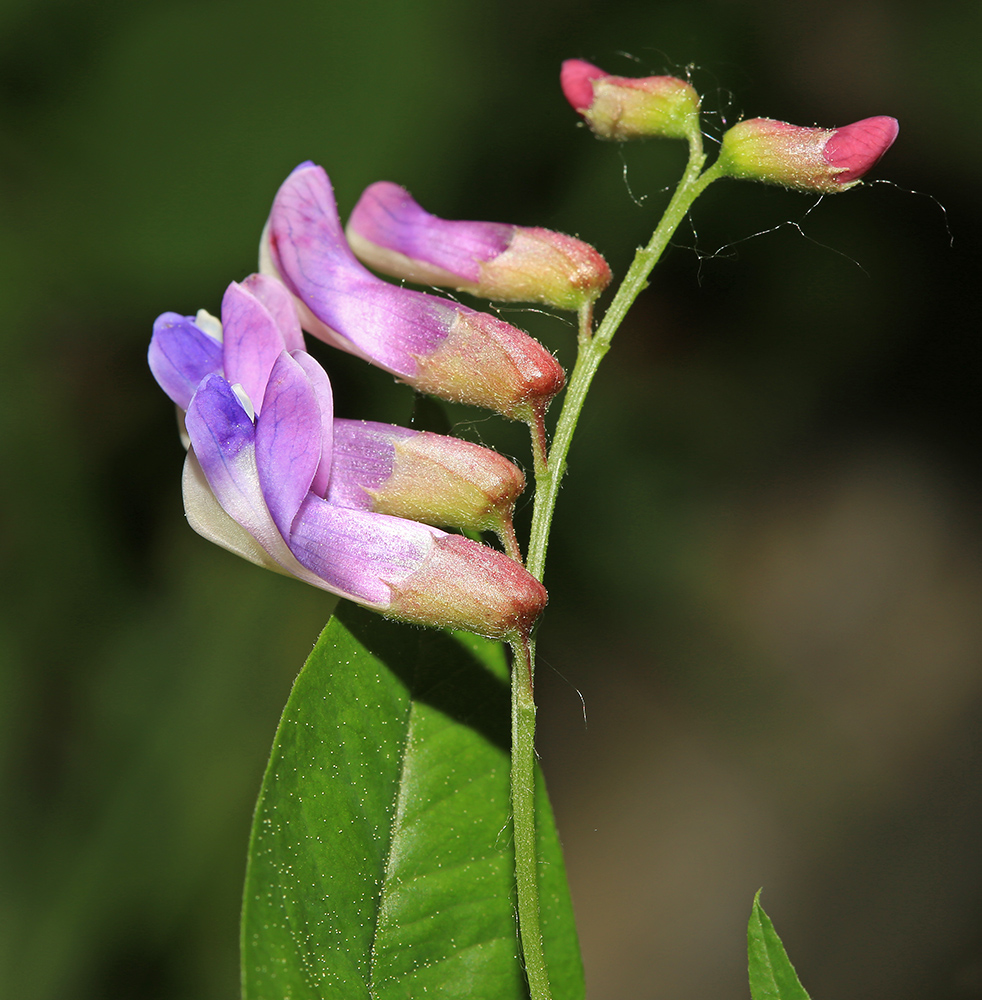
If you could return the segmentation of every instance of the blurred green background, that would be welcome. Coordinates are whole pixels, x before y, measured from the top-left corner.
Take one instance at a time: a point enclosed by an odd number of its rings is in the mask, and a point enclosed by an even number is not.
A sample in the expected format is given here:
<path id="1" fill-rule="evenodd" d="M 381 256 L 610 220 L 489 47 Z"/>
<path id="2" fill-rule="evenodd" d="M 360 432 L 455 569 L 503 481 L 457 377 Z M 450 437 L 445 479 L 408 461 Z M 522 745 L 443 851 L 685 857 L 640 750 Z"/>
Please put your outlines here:
<path id="1" fill-rule="evenodd" d="M 693 73 L 713 132 L 745 115 L 837 126 L 876 113 L 900 118 L 900 141 L 875 174 L 891 180 L 822 200 L 734 182 L 710 188 L 614 343 L 575 441 L 549 558 L 550 607 L 540 632 L 541 751 L 564 838 L 592 998 L 743 998 L 744 926 L 757 887 L 815 1000 L 982 997 L 982 553 L 979 303 L 982 7 L 975 1 L 837 0 L 810 6 L 766 0 L 295 2 L 140 0 L 8 0 L 0 6 L 0 302 L 3 312 L 0 664 L 0 992 L 20 1000 L 216 1000 L 237 994 L 237 914 L 248 823 L 274 727 L 294 676 L 325 620 L 325 595 L 242 563 L 197 538 L 183 522 L 175 416 L 144 364 L 151 323 L 161 311 L 217 310 L 226 284 L 253 270 L 259 233 L 277 185 L 304 158 L 329 169 L 344 216 L 368 182 L 395 179 L 437 214 L 557 227 L 594 243 L 620 274 L 651 228 L 684 161 L 680 144 L 603 145 L 579 128 L 557 85 L 559 61 L 577 55 L 620 74 Z M 409 421 L 413 394 L 355 359 L 324 350 L 342 415 Z M 457 431 L 528 462 L 523 430 L 472 410 L 452 413 Z M 572 332 L 562 320 L 513 308 L 502 311 L 569 361 Z"/>

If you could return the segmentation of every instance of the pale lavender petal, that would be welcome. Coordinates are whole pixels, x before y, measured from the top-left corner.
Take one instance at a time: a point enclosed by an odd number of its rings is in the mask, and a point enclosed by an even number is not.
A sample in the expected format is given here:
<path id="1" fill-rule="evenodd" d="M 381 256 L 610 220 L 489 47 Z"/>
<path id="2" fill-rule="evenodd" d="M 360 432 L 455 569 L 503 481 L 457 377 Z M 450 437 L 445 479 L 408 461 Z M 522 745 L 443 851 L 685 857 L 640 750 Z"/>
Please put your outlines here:
<path id="1" fill-rule="evenodd" d="M 334 423 L 333 416 L 333 394 L 331 384 L 326 372 L 314 358 L 302 351 L 294 351 L 292 356 L 304 371 L 308 378 L 320 410 L 321 432 L 320 462 L 311 484 L 310 489 L 319 496 L 326 497 L 332 472 Z"/>
<path id="2" fill-rule="evenodd" d="M 358 420 L 335 419 L 334 424 L 334 449 L 331 479 L 327 499 L 338 506 L 366 510 L 371 509 L 372 499 L 364 490 L 377 488 L 392 475 L 394 463 L 394 441 L 414 436 L 418 432 L 388 424 Z"/>
<path id="3" fill-rule="evenodd" d="M 274 318 L 263 303 L 243 285 L 233 281 L 226 290 L 222 303 L 222 318 L 224 334 L 224 349 L 223 354 L 225 379 L 231 384 L 240 383 L 258 412 L 262 402 L 270 372 L 279 355 L 286 349 L 285 337 Z"/>
<path id="4" fill-rule="evenodd" d="M 294 299 L 292 295 L 280 281 L 268 275 L 262 274 L 252 274 L 241 283 L 244 288 L 257 298 L 273 317 L 283 337 L 285 350 L 291 352 L 295 350 L 303 350 L 305 346 Z"/>
<path id="5" fill-rule="evenodd" d="M 206 375 L 222 372 L 222 344 L 196 326 L 192 317 L 186 317 L 168 311 L 157 318 L 148 354 L 148 361 L 152 372 L 159 385 L 180 408 L 186 410 L 198 385 Z"/>
<path id="6" fill-rule="evenodd" d="M 284 567 L 277 563 L 252 535 L 248 532 L 220 506 L 206 479 L 193 450 L 189 450 L 185 463 L 182 481 L 182 490 L 186 517 L 190 526 L 204 538 L 253 563 L 280 573 L 286 573 Z"/>
<path id="7" fill-rule="evenodd" d="M 302 501 L 309 491 L 321 457 L 322 425 L 320 408 L 306 372 L 294 358 L 283 351 L 273 366 L 255 428 L 255 457 L 262 494 L 274 521 L 284 538 L 289 538 L 292 523 Z"/>
<path id="8" fill-rule="evenodd" d="M 413 261 L 422 261 L 476 284 L 481 278 L 481 264 L 495 258 L 509 246 L 515 231 L 515 226 L 496 223 L 444 220 L 426 211 L 399 185 L 389 182 L 377 182 L 366 189 L 349 218 L 348 231 L 377 246 L 399 253 Z"/>
<path id="9" fill-rule="evenodd" d="M 397 375 L 410 376 L 416 374 L 418 357 L 431 354 L 445 338 L 459 311 L 470 312 L 436 297 L 403 289 L 374 277 L 354 257 L 343 235 L 330 182 L 324 169 L 312 164 L 298 166 L 282 185 L 274 201 L 267 229 L 269 255 L 283 282 L 320 324 L 309 331 L 338 347 L 350 351 Z"/>
<path id="10" fill-rule="evenodd" d="M 390 584 L 397 584 L 419 568 L 437 540 L 445 536 L 445 532 L 408 520 L 338 507 L 311 493 L 307 495 L 294 522 L 290 547 L 299 562 L 325 582 L 327 589 L 384 611 L 391 602 Z"/>
<path id="11" fill-rule="evenodd" d="M 285 542 L 272 520 L 261 490 L 255 456 L 255 428 L 227 382 L 218 375 L 209 375 L 203 381 L 190 403 L 186 418 L 187 431 L 199 463 L 215 497 L 223 509 L 250 534 L 280 563 L 289 553 Z"/>

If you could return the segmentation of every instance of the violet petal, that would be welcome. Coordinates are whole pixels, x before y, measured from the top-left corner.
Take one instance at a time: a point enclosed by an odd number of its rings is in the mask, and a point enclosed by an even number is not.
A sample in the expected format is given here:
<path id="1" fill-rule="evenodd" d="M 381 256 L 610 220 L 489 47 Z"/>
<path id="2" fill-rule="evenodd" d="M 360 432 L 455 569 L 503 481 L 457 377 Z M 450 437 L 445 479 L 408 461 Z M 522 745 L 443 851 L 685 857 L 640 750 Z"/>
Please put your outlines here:
<path id="1" fill-rule="evenodd" d="M 444 220 L 424 210 L 405 189 L 391 182 L 376 182 L 363 192 L 349 219 L 348 231 L 380 247 L 397 252 L 413 261 L 423 261 L 476 285 L 481 278 L 481 264 L 494 259 L 509 246 L 515 231 L 514 226 L 499 223 Z"/>
<path id="2" fill-rule="evenodd" d="M 442 342 L 460 309 L 436 297 L 403 289 L 376 278 L 356 260 L 344 237 L 329 179 L 323 168 L 310 164 L 295 169 L 276 194 L 267 229 L 267 247 L 273 267 L 302 305 L 321 323 L 310 332 L 397 375 L 412 376 L 416 371 L 416 357 L 429 354 Z"/>
<path id="3" fill-rule="evenodd" d="M 284 538 L 289 538 L 292 523 L 302 500 L 308 493 L 320 460 L 322 432 L 320 408 L 305 371 L 288 353 L 282 352 L 272 369 L 255 428 L 255 458 L 262 494 L 274 522 Z"/>
<path id="4" fill-rule="evenodd" d="M 226 512 L 259 542 L 260 546 L 281 564 L 290 553 L 267 508 L 260 485 L 255 452 L 255 428 L 226 380 L 216 375 L 210 375 L 202 382 L 190 403 L 186 418 L 187 431 L 201 468 L 216 499 Z"/>
<path id="5" fill-rule="evenodd" d="M 226 512 L 217 501 L 207 481 L 193 450 L 189 450 L 186 458 L 182 480 L 182 489 L 185 511 L 190 526 L 206 539 L 253 563 L 280 573 L 287 572 L 262 547 L 257 540 Z"/>
<path id="6" fill-rule="evenodd" d="M 326 497 L 332 473 L 334 427 L 333 412 L 333 394 L 331 384 L 326 372 L 315 359 L 304 351 L 294 351 L 291 355 L 306 374 L 320 411 L 321 429 L 320 461 L 312 481 L 310 489 L 319 496 Z"/>
<path id="7" fill-rule="evenodd" d="M 303 350 L 305 346 L 294 299 L 290 293 L 280 281 L 269 275 L 256 273 L 247 277 L 241 284 L 249 292 L 264 306 L 273 318 L 283 338 L 285 350 L 289 352 L 296 350 Z"/>
<path id="8" fill-rule="evenodd" d="M 185 411 L 198 385 L 205 376 L 222 371 L 222 344 L 200 329 L 191 318 L 168 311 L 157 318 L 148 354 L 148 361 L 155 379 L 168 396 Z"/>
<path id="9" fill-rule="evenodd" d="M 394 463 L 394 441 L 412 436 L 418 432 L 392 425 L 362 420 L 335 419 L 334 424 L 334 452 L 330 485 L 327 500 L 340 506 L 366 510 L 371 509 L 372 499 L 364 490 L 377 488 L 392 475 Z"/>
<path id="10" fill-rule="evenodd" d="M 400 582 L 419 568 L 437 540 L 447 533 L 413 521 L 338 507 L 309 492 L 301 506 L 294 523 L 290 546 L 298 561 L 324 581 L 329 589 L 384 611 L 391 602 L 391 584 Z"/>
<path id="11" fill-rule="evenodd" d="M 262 402 L 270 372 L 279 355 L 286 349 L 285 339 L 274 318 L 260 300 L 241 284 L 234 282 L 228 286 L 222 301 L 222 315 L 224 335 L 224 376 L 230 384 L 240 384 L 258 412 Z"/>

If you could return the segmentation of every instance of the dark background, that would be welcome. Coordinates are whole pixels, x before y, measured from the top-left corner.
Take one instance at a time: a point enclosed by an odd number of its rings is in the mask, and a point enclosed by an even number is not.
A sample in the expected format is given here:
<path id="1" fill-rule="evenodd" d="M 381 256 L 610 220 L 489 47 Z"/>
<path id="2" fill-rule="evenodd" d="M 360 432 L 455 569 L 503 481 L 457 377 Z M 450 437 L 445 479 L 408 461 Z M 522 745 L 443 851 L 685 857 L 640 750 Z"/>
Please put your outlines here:
<path id="1" fill-rule="evenodd" d="M 158 312 L 217 310 L 226 284 L 253 270 L 259 233 L 277 185 L 304 158 L 326 166 L 345 215 L 368 182 L 398 180 L 437 214 L 557 227 L 594 243 L 620 274 L 650 231 L 685 158 L 681 143 L 603 144 L 578 127 L 557 86 L 559 61 L 576 55 L 623 74 L 693 73 L 713 133 L 744 115 L 837 126 L 876 113 L 898 117 L 901 138 L 867 185 L 825 200 L 747 184 L 718 183 L 701 200 L 616 340 L 586 407 L 560 501 L 547 578 L 552 600 L 540 632 L 541 751 L 565 842 L 592 998 L 744 998 L 744 924 L 758 886 L 815 1000 L 982 997 L 982 589 L 980 480 L 979 193 L 982 9 L 976 1 L 837 0 L 807 7 L 773 0 L 397 2 L 217 2 L 7 0 L 0 7 L 0 299 L 2 310 L 0 700 L 3 823 L 0 834 L 0 991 L 19 1000 L 217 1000 L 237 993 L 237 910 L 250 814 L 281 705 L 325 618 L 325 595 L 242 563 L 193 535 L 182 519 L 174 413 L 146 371 L 145 350 Z M 413 394 L 357 360 L 325 351 L 342 415 L 409 421 Z M 458 432 L 528 461 L 523 430 L 472 410 L 451 414 Z M 563 321 L 512 308 L 502 312 L 569 361 L 572 333 Z"/>

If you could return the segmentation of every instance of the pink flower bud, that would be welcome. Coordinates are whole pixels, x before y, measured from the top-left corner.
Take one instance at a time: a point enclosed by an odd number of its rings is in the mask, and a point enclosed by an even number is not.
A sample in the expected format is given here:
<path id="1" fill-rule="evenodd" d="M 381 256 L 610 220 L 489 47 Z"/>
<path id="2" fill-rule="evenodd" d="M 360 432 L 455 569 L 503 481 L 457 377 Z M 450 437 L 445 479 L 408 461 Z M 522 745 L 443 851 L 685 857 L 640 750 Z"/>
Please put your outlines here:
<path id="1" fill-rule="evenodd" d="M 572 59 L 564 61 L 561 71 L 561 86 L 568 101 L 600 138 L 622 140 L 654 136 L 687 139 L 699 133 L 699 95 L 688 82 L 669 76 L 635 78 L 614 76 L 583 60 Z"/>
<path id="2" fill-rule="evenodd" d="M 576 310 L 598 297 L 611 279 L 610 269 L 601 255 L 583 241 L 542 228 L 531 228 L 497 223 L 443 220 L 423 210 L 402 187 L 390 182 L 377 182 L 366 189 L 352 213 L 346 231 L 348 242 L 360 260 L 387 275 L 424 284 L 446 286 L 496 300 L 538 302 L 564 309 Z"/>
<path id="3" fill-rule="evenodd" d="M 773 183 L 800 190 L 834 193 L 851 188 L 874 166 L 895 141 L 899 128 L 896 118 L 877 115 L 838 129 L 807 128 L 769 119 L 751 119 L 740 122 L 724 134 L 718 162 L 725 176 Z"/>
<path id="4" fill-rule="evenodd" d="M 367 421 L 335 419 L 331 485 L 325 499 L 341 506 L 363 509 L 438 525 L 510 535 L 513 506 L 526 485 L 523 473 L 511 462 L 493 450 L 452 437 Z"/>

